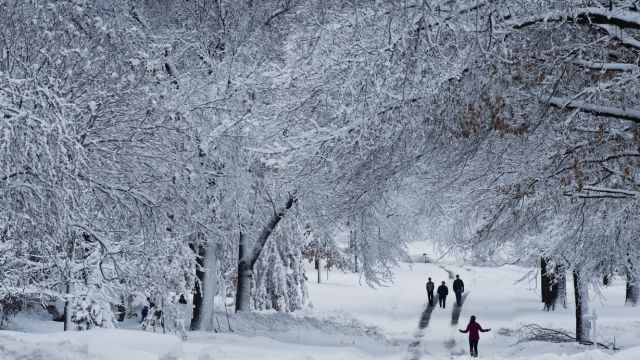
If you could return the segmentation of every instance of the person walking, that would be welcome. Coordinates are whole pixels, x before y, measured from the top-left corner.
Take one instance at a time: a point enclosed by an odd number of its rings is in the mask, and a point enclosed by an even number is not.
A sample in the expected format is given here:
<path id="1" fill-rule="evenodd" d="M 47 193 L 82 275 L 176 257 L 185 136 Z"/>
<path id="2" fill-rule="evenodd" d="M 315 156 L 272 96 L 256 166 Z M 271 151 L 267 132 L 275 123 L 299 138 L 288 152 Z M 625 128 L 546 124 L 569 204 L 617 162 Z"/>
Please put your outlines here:
<path id="1" fill-rule="evenodd" d="M 433 301 L 434 287 L 435 289 L 434 284 L 431 279 L 429 276 L 428 281 L 426 284 L 426 288 L 428 296 L 428 306 L 432 306 L 434 305 Z"/>
<path id="2" fill-rule="evenodd" d="M 453 285 L 453 290 L 455 294 L 456 298 L 456 302 L 458 306 L 462 306 L 462 294 L 464 291 L 464 284 L 462 280 L 460 279 L 459 275 L 456 275 L 456 280 L 454 280 Z"/>
<path id="3" fill-rule="evenodd" d="M 446 297 L 448 294 L 448 289 L 446 285 L 445 286 L 445 281 L 442 281 L 442 284 L 438 287 L 437 292 L 439 299 L 439 305 L 442 309 L 446 307 Z"/>
<path id="4" fill-rule="evenodd" d="M 478 352 L 479 332 L 487 332 L 491 330 L 490 328 L 486 329 L 483 329 L 480 324 L 476 322 L 476 316 L 472 315 L 469 323 L 465 330 L 459 329 L 460 333 L 469 333 L 470 356 L 474 357 L 478 357 Z"/>

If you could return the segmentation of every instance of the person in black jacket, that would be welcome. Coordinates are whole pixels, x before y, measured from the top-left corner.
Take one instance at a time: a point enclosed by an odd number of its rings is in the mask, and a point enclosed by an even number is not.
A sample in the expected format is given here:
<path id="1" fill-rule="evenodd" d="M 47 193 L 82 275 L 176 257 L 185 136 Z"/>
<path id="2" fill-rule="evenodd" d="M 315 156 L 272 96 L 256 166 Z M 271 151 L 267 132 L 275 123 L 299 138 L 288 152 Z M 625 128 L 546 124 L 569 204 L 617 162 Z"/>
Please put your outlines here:
<path id="1" fill-rule="evenodd" d="M 445 281 L 442 281 L 442 285 L 438 286 L 437 293 L 439 297 L 439 305 L 442 309 L 446 307 L 446 297 L 448 294 L 448 289 L 446 285 L 445 286 Z"/>
<path id="2" fill-rule="evenodd" d="M 434 284 L 431 279 L 432 278 L 428 278 L 428 282 L 426 284 L 426 288 L 428 295 L 428 306 L 433 306 L 433 300 L 434 288 L 435 288 Z"/>
<path id="3" fill-rule="evenodd" d="M 462 304 L 461 294 L 464 292 L 464 285 L 463 281 L 459 278 L 459 275 L 456 275 L 456 279 L 453 283 L 453 290 L 456 296 L 456 302 L 458 306 L 461 306 Z"/>

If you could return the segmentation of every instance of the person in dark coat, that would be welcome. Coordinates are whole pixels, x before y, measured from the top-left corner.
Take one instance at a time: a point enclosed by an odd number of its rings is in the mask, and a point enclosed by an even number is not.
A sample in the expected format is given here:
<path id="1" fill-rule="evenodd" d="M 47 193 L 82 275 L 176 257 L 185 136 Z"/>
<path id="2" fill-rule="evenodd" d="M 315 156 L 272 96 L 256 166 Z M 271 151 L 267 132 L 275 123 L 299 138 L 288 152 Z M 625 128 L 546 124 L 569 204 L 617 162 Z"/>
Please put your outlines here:
<path id="1" fill-rule="evenodd" d="M 439 305 L 442 309 L 446 307 L 446 297 L 448 294 L 448 289 L 443 280 L 442 283 L 439 287 L 438 286 L 437 293 L 439 297 Z"/>
<path id="2" fill-rule="evenodd" d="M 462 306 L 462 295 L 461 295 L 464 291 L 464 285 L 463 281 L 459 278 L 459 275 L 456 275 L 456 280 L 454 280 L 453 285 L 453 290 L 456 296 L 456 302 L 458 306 Z"/>
<path id="3" fill-rule="evenodd" d="M 470 319 L 469 323 L 465 330 L 459 329 L 460 333 L 469 333 L 470 355 L 473 357 L 478 357 L 478 352 L 479 332 L 487 332 L 492 329 L 483 329 L 480 324 L 476 322 L 476 318 L 474 314 Z"/>
<path id="4" fill-rule="evenodd" d="M 433 300 L 434 288 L 435 288 L 434 284 L 431 279 L 432 278 L 428 278 L 428 282 L 426 284 L 426 288 L 428 296 L 428 306 L 432 306 L 434 305 Z"/>

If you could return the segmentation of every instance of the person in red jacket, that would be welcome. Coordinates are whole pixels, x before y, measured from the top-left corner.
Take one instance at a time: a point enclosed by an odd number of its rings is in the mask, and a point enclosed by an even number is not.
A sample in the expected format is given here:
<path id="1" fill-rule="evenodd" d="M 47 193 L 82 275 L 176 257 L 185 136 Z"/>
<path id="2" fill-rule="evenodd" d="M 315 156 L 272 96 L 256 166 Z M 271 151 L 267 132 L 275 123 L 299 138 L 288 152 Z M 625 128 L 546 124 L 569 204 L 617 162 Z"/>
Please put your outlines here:
<path id="1" fill-rule="evenodd" d="M 492 329 L 483 329 L 480 324 L 476 322 L 476 316 L 474 315 L 470 317 L 470 322 L 465 330 L 458 329 L 462 333 L 469 333 L 470 355 L 473 357 L 478 357 L 478 352 L 477 348 L 479 340 L 479 332 L 487 332 Z"/>

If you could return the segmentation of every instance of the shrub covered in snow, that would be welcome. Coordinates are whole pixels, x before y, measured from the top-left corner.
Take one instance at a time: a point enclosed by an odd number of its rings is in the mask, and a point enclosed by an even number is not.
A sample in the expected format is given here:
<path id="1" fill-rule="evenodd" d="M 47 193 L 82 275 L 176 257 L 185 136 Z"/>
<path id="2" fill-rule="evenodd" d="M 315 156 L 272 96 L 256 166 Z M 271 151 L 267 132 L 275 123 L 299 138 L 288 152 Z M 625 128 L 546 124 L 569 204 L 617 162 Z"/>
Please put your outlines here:
<path id="1" fill-rule="evenodd" d="M 80 331 L 93 329 L 94 328 L 111 328 L 115 327 L 115 319 L 110 307 L 110 304 L 104 301 L 86 296 L 81 296 L 73 302 L 72 310 L 71 321 L 76 324 L 76 330 Z"/>

